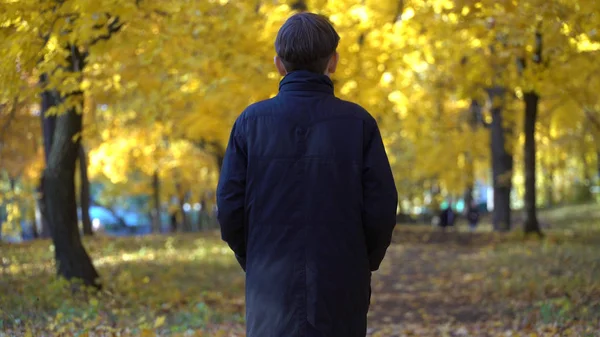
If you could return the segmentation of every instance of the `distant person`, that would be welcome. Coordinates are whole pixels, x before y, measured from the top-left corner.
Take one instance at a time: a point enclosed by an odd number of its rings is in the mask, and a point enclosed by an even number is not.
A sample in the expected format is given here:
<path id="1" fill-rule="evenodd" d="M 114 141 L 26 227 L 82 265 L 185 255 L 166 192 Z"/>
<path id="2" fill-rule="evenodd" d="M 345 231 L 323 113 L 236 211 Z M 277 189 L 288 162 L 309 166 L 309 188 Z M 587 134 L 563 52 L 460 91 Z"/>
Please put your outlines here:
<path id="1" fill-rule="evenodd" d="M 439 218 L 439 225 L 444 231 L 448 228 L 454 226 L 455 218 L 455 214 L 451 206 L 447 205 L 440 213 Z"/>
<path id="2" fill-rule="evenodd" d="M 282 77 L 276 97 L 248 106 L 233 126 L 223 164 L 217 191 L 218 215 L 223 239 L 229 244 L 242 268 L 246 271 L 246 309 L 247 337 L 365 337 L 370 294 L 371 271 L 377 271 L 390 243 L 395 222 L 398 198 L 391 170 L 377 123 L 373 117 L 359 105 L 336 98 L 330 76 L 337 68 L 339 56 L 336 50 L 340 37 L 325 17 L 309 13 L 300 13 L 289 18 L 279 31 L 275 43 L 275 65 Z"/>
<path id="3" fill-rule="evenodd" d="M 480 214 L 477 205 L 473 202 L 469 207 L 467 211 L 467 218 L 469 225 L 469 227 L 471 231 L 475 231 L 479 221 Z"/>

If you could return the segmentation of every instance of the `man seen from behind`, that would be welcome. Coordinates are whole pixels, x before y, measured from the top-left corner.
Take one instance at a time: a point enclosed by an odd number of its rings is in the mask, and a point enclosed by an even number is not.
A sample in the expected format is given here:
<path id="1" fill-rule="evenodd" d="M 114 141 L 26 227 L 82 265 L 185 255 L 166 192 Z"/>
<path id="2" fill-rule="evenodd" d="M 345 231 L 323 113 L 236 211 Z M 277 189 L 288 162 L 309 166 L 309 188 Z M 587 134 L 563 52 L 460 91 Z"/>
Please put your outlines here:
<path id="1" fill-rule="evenodd" d="M 250 105 L 237 119 L 233 126 L 224 159 L 217 191 L 218 216 L 223 240 L 228 243 L 246 274 L 246 311 L 247 337 L 362 337 L 366 336 L 367 312 L 369 307 L 371 272 L 378 269 L 390 244 L 395 221 L 398 198 L 390 166 L 376 121 L 366 110 L 356 104 L 336 98 L 330 75 L 335 72 L 339 57 L 336 51 L 340 37 L 326 18 L 312 13 L 299 13 L 289 18 L 279 30 L 275 43 L 275 64 L 282 77 L 278 94 L 273 98 Z"/>

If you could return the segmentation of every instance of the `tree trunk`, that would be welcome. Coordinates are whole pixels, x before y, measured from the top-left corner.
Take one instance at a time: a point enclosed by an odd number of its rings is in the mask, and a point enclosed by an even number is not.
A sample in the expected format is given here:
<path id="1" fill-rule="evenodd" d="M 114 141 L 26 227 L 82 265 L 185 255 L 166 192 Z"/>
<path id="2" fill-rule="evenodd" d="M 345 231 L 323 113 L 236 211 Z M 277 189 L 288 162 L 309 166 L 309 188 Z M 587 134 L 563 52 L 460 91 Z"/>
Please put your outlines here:
<path id="1" fill-rule="evenodd" d="M 474 189 L 473 184 L 471 184 L 465 189 L 464 198 L 465 210 L 469 209 L 471 206 L 474 200 L 473 193 Z"/>
<path id="2" fill-rule="evenodd" d="M 39 238 L 39 234 L 37 224 L 38 224 L 37 213 L 38 212 L 37 207 L 37 203 L 35 203 L 33 209 L 30 209 L 30 216 L 33 215 L 32 220 L 33 218 L 33 221 L 31 227 L 31 232 L 33 239 L 35 239 Z"/>
<path id="3" fill-rule="evenodd" d="M 99 276 L 81 241 L 78 225 L 77 206 L 75 188 L 75 176 L 82 129 L 82 116 L 75 109 L 71 108 L 55 119 L 54 131 L 50 135 L 44 134 L 51 139 L 50 147 L 44 146 L 48 150 L 46 165 L 42 178 L 43 204 L 42 213 L 46 213 L 54 246 L 57 274 L 68 280 L 80 280 L 86 285 L 100 288 Z M 84 57 L 77 48 L 71 48 L 69 60 L 70 71 L 76 74 L 80 72 Z M 63 98 L 57 95 L 46 95 L 47 91 L 41 96 L 46 108 L 59 105 Z M 70 92 L 71 97 L 83 103 L 83 92 Z M 49 100 L 44 101 L 44 96 L 49 96 Z"/>
<path id="4" fill-rule="evenodd" d="M 596 165 L 597 167 L 597 182 L 600 186 L 600 151 L 597 151 L 596 155 L 597 159 Z"/>
<path id="5" fill-rule="evenodd" d="M 2 228 L 6 218 L 6 213 L 5 206 L 2 204 L 0 204 L 0 245 L 2 242 Z"/>
<path id="6" fill-rule="evenodd" d="M 190 232 L 189 219 L 188 215 L 185 210 L 185 206 L 186 200 L 185 195 L 180 195 L 179 199 L 178 197 L 179 203 L 179 211 L 181 215 L 181 223 L 180 230 L 183 232 Z"/>
<path id="7" fill-rule="evenodd" d="M 525 138 L 524 147 L 525 185 L 525 216 L 524 231 L 526 234 L 535 233 L 542 236 L 537 216 L 536 193 L 536 153 L 535 130 L 535 125 L 537 120 L 539 96 L 534 91 L 525 93 L 524 98 L 525 102 L 524 131 Z"/>
<path id="8" fill-rule="evenodd" d="M 579 187 L 581 188 L 578 197 L 583 201 L 587 202 L 593 200 L 592 186 L 593 188 L 594 179 L 590 175 L 590 164 L 588 160 L 586 151 L 585 150 L 585 145 L 582 141 L 581 148 L 582 174 L 583 178 L 583 186 Z"/>
<path id="9" fill-rule="evenodd" d="M 207 225 L 209 214 L 207 208 L 207 203 L 205 199 L 204 200 L 204 195 L 200 195 L 200 210 L 198 213 L 198 229 L 201 231 L 207 227 Z"/>
<path id="10" fill-rule="evenodd" d="M 553 164 L 548 164 L 546 172 L 547 175 L 546 180 L 545 191 L 546 195 L 545 200 L 546 198 L 546 206 L 550 208 L 554 206 L 555 205 L 554 194 L 554 172 L 555 170 Z"/>
<path id="11" fill-rule="evenodd" d="M 506 89 L 499 87 L 488 89 L 488 95 L 492 106 L 491 110 L 492 120 L 490 127 L 492 162 L 493 186 L 493 200 L 494 206 L 492 220 L 494 230 L 499 231 L 509 231 L 511 228 L 511 198 L 513 166 L 513 158 L 506 148 L 506 136 L 512 131 L 504 125 L 502 113 L 503 108 L 503 104 L 496 104 L 496 101 L 502 100 Z"/>
<path id="12" fill-rule="evenodd" d="M 82 131 L 82 117 L 76 111 L 71 110 L 57 118 L 55 133 L 48 162 L 43 174 L 44 207 L 47 214 L 55 250 L 55 257 L 57 265 L 58 274 L 69 280 L 74 279 L 80 279 L 87 285 L 99 287 L 98 274 L 93 265 L 90 258 L 82 244 L 79 232 L 78 225 L 75 186 L 75 169 L 78 156 L 79 140 L 73 142 L 73 137 Z"/>
<path id="13" fill-rule="evenodd" d="M 48 162 L 56 125 L 56 116 L 46 116 L 46 111 L 53 106 L 57 104 L 60 100 L 59 94 L 54 90 L 44 90 L 41 94 L 41 112 L 40 114 L 42 127 L 45 163 L 49 163 Z M 45 212 L 45 207 L 42 206 L 43 201 L 41 198 L 44 193 L 42 186 L 43 186 L 43 178 L 41 178 L 37 190 L 38 198 L 37 202 L 40 213 L 40 220 L 41 230 L 40 237 L 45 238 L 50 238 L 51 235 L 48 220 L 48 216 Z M 42 87 L 46 86 L 48 82 L 48 78 L 47 74 L 42 74 L 39 80 Z"/>
<path id="14" fill-rule="evenodd" d="M 83 230 L 83 234 L 86 236 L 93 236 L 92 223 L 89 213 L 90 205 L 90 185 L 87 170 L 87 155 L 85 149 L 80 143 L 78 153 L 79 160 L 80 178 L 80 198 L 81 218 Z"/>
<path id="15" fill-rule="evenodd" d="M 153 225 L 152 231 L 157 233 L 161 231 L 162 227 L 161 217 L 160 192 L 160 178 L 158 172 L 159 171 L 155 171 L 153 175 L 152 181 L 153 199 L 153 209 L 152 213 Z"/>
<path id="16" fill-rule="evenodd" d="M 171 232 L 173 233 L 177 232 L 178 227 L 177 220 L 177 211 L 172 211 L 170 214 L 170 224 Z"/>
<path id="17" fill-rule="evenodd" d="M 524 122 L 524 132 L 525 136 L 524 149 L 525 179 L 525 217 L 524 230 L 525 234 L 535 233 L 542 237 L 542 234 L 537 217 L 536 192 L 536 156 L 535 127 L 537 119 L 539 101 L 539 97 L 538 93 L 532 90 L 524 94 L 525 107 Z M 531 61 L 536 64 L 541 64 L 543 46 L 542 35 L 538 29 L 535 34 L 535 52 Z M 519 71 L 523 72 L 527 65 L 525 59 L 521 58 L 518 61 Z"/>

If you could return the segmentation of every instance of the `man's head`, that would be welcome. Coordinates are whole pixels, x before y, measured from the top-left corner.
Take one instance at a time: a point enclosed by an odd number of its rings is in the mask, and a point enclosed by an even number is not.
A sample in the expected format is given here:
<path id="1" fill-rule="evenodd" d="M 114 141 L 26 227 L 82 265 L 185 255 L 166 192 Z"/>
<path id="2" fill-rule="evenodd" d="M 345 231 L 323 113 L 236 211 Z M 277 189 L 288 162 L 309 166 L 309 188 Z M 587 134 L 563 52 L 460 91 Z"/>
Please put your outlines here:
<path id="1" fill-rule="evenodd" d="M 311 13 L 303 12 L 294 15 L 288 19 L 280 29 L 275 42 L 275 47 L 277 55 L 275 58 L 275 64 L 278 70 L 281 75 L 297 70 L 305 70 L 317 73 L 329 75 L 335 71 L 339 57 L 336 51 L 339 41 L 339 36 L 328 20 L 323 16 Z"/>

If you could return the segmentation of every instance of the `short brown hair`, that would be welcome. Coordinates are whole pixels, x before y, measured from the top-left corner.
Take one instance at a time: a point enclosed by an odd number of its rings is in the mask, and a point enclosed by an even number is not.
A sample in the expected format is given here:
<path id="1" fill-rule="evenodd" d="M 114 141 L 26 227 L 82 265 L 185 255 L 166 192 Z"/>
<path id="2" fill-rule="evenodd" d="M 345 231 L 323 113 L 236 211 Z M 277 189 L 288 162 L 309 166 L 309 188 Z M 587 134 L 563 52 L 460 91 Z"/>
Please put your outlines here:
<path id="1" fill-rule="evenodd" d="M 276 53 L 282 61 L 287 71 L 290 72 L 297 70 L 305 70 L 318 73 L 324 73 L 327 67 L 329 60 L 335 53 L 340 39 L 340 37 L 326 17 L 313 13 L 303 12 L 291 16 L 283 25 L 278 32 L 275 43 Z"/>

